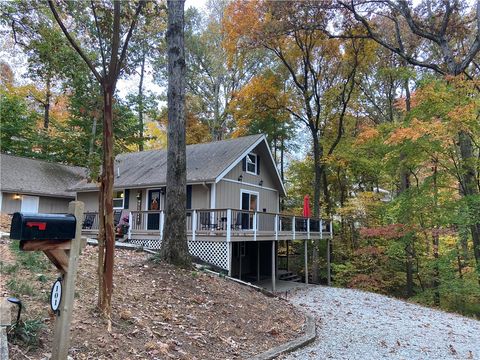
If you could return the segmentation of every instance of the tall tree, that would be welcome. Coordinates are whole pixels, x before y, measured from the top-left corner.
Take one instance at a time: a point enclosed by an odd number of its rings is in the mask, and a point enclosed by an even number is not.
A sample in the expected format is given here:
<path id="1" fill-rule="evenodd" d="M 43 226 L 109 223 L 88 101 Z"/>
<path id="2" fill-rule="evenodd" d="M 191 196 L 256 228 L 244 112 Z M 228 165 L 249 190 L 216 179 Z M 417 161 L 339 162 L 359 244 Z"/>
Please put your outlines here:
<path id="1" fill-rule="evenodd" d="M 476 1 L 474 6 L 470 6 L 460 1 L 455 0 L 437 1 L 423 1 L 414 8 L 405 0 L 401 0 L 397 2 L 386 0 L 373 3 L 366 1 L 353 1 L 347 2 L 340 2 L 343 7 L 352 14 L 354 25 L 346 25 L 346 32 L 340 36 L 369 38 L 396 54 L 409 63 L 415 66 L 432 71 L 443 76 L 456 76 L 463 74 L 470 78 L 469 70 L 472 65 L 479 67 L 474 61 L 480 50 L 480 1 Z M 476 202 L 480 193 L 480 186 L 478 180 L 478 169 L 474 167 L 477 157 L 475 153 L 471 134 L 461 130 L 458 134 L 458 142 L 462 160 L 459 165 L 462 170 L 460 182 L 462 196 L 472 199 L 472 206 Z M 477 270 L 480 275 L 480 221 L 471 225 L 474 253 L 477 264 Z M 389 19 L 395 32 L 395 36 L 391 38 L 386 37 L 384 33 L 378 30 L 378 15 L 385 19 Z M 422 45 L 412 50 L 405 45 L 403 28 L 408 29 L 411 35 L 415 36 Z M 365 35 L 350 31 L 359 24 L 365 29 Z M 369 16 L 364 14 L 373 14 Z"/>
<path id="2" fill-rule="evenodd" d="M 354 86 L 355 77 L 359 60 L 360 44 L 354 41 L 332 41 L 326 37 L 324 33 L 313 28 L 307 28 L 304 24 L 320 22 L 325 24 L 331 21 L 326 2 L 307 1 L 301 2 L 288 1 L 284 2 L 267 1 L 251 2 L 236 1 L 231 4 L 226 13 L 225 25 L 227 36 L 227 47 L 232 55 L 238 47 L 255 48 L 261 47 L 268 50 L 287 73 L 289 77 L 287 85 L 292 96 L 291 103 L 285 108 L 298 123 L 304 125 L 310 134 L 313 154 L 315 176 L 313 206 L 315 216 L 320 216 L 320 198 L 323 189 L 324 207 L 325 212 L 330 215 L 332 206 L 327 183 L 325 157 L 331 156 L 341 139 L 344 131 L 344 122 Z M 312 272 L 313 280 L 317 281 L 318 267 L 317 250 L 318 246 L 314 246 L 313 258 L 314 268 Z M 334 132 L 330 143 L 326 142 L 324 136 L 329 130 Z"/>
<path id="3" fill-rule="evenodd" d="M 100 226 L 98 238 L 99 242 L 99 307 L 110 319 L 111 309 L 111 301 L 113 290 L 113 277 L 115 238 L 113 215 L 114 150 L 113 119 L 113 104 L 117 81 L 124 64 L 129 43 L 141 11 L 146 2 L 139 0 L 133 12 L 126 11 L 123 16 L 125 20 L 127 29 L 126 34 L 122 34 L 122 23 L 121 2 L 117 0 L 113 1 L 113 7 L 103 4 L 90 2 L 91 14 L 87 13 L 86 8 L 66 2 L 55 3 L 49 0 L 48 4 L 55 19 L 68 41 L 78 54 L 85 62 L 102 88 L 103 96 L 103 159 L 102 174 L 100 178 L 100 187 L 99 220 Z M 57 10 L 57 6 L 61 6 L 69 19 L 69 24 L 74 23 L 76 29 L 81 29 L 87 33 L 81 34 L 79 30 L 74 35 L 69 31 Z M 92 58 L 90 52 L 97 49 L 90 44 L 91 39 L 97 39 L 99 52 L 96 58 Z M 79 39 L 84 39 L 83 45 L 79 43 Z M 85 26 L 85 22 L 89 22 L 90 27 Z M 121 38 L 125 39 L 121 47 Z M 129 5 L 125 3 L 127 10 Z M 94 29 L 91 33 L 88 29 Z M 102 16 L 98 17 L 99 11 Z"/>
<path id="4" fill-rule="evenodd" d="M 184 43 L 184 0 L 167 0 L 168 16 L 167 42 L 168 48 L 168 129 L 167 162 L 166 207 L 166 215 L 163 239 L 160 251 L 160 258 L 175 265 L 186 266 L 191 264 L 188 248 L 186 232 L 186 157 L 185 122 L 185 79 L 186 69 Z"/>

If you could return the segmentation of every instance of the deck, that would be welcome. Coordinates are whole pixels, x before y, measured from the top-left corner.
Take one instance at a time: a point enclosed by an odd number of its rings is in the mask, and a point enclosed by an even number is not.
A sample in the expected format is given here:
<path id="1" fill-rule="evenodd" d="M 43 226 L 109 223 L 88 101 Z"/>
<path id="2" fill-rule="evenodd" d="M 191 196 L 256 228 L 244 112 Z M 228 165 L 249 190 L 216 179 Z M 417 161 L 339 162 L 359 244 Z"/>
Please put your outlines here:
<path id="1" fill-rule="evenodd" d="M 187 211 L 186 222 L 187 236 L 189 241 L 230 242 L 257 241 L 268 241 L 321 239 L 325 237 L 331 237 L 332 226 L 330 221 L 276 213 L 258 212 L 234 209 L 196 209 Z M 140 240 L 161 241 L 165 219 L 165 211 L 132 211 L 124 210 L 115 212 L 115 225 L 124 225 L 125 232 L 124 237 L 129 240 Z M 96 237 L 98 233 L 98 227 L 99 221 L 98 212 L 85 212 L 81 233 L 87 236 Z"/>

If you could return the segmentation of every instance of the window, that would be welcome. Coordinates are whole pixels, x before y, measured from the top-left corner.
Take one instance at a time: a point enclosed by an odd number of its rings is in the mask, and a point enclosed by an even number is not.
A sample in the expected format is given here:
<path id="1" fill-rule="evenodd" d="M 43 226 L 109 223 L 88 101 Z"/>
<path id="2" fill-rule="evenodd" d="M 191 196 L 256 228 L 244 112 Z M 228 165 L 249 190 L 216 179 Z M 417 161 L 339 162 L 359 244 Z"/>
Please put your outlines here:
<path id="1" fill-rule="evenodd" d="M 246 172 L 252 174 L 256 175 L 257 173 L 257 155 L 253 153 L 251 153 L 247 155 L 246 160 Z"/>
<path id="2" fill-rule="evenodd" d="M 124 207 L 124 191 L 122 190 L 118 191 L 114 191 L 113 198 L 113 208 L 116 209 L 123 209 Z"/>

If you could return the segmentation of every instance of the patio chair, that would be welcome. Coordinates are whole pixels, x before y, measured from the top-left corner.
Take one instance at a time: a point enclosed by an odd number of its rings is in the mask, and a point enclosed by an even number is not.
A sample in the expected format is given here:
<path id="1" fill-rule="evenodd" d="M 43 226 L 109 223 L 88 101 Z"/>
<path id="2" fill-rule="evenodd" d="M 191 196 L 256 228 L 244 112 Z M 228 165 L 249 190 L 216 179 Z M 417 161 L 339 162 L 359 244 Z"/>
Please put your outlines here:
<path id="1" fill-rule="evenodd" d="M 121 219 L 122 213 L 122 211 L 121 210 L 117 210 L 115 211 L 114 212 L 114 226 L 116 227 L 119 223 Z"/>
<path id="2" fill-rule="evenodd" d="M 95 218 L 95 214 L 85 214 L 85 218 L 82 224 L 82 229 L 91 230 L 94 223 Z"/>

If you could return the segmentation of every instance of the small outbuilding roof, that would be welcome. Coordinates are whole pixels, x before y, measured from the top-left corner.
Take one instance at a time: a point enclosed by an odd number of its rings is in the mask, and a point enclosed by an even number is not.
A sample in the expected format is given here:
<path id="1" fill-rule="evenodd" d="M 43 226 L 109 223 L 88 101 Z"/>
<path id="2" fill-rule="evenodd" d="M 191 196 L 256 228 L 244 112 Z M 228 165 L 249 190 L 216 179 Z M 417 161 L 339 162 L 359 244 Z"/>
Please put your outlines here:
<path id="1" fill-rule="evenodd" d="M 66 165 L 5 154 L 0 153 L 0 190 L 3 192 L 8 192 L 58 197 L 75 198 L 75 194 L 66 190 L 86 177 L 87 173 L 85 168 Z"/>
<path id="2" fill-rule="evenodd" d="M 187 183 L 217 182 L 220 177 L 235 163 L 241 160 L 242 156 L 266 139 L 263 134 L 243 137 L 207 143 L 190 145 L 186 146 L 187 168 Z M 121 154 L 115 158 L 115 174 L 114 185 L 116 189 L 161 186 L 166 186 L 167 151 L 163 149 Z M 97 183 L 90 183 L 84 179 L 70 189 L 77 191 L 94 191 L 98 189 Z M 281 189 L 283 185 L 279 179 Z"/>

